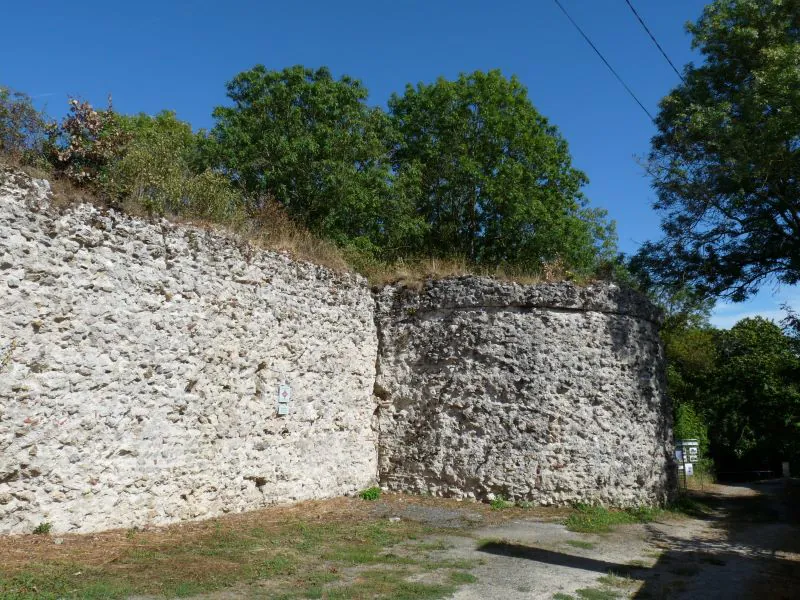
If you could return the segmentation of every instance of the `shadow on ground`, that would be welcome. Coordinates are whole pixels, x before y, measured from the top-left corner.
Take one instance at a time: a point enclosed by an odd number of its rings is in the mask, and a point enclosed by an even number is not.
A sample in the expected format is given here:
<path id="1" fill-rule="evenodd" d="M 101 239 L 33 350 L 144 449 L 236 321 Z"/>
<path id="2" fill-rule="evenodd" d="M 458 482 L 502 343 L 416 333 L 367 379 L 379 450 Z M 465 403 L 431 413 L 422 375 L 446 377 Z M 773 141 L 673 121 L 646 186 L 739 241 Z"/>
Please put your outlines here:
<path id="1" fill-rule="evenodd" d="M 631 597 L 639 599 L 684 598 L 766 598 L 777 600 L 797 598 L 800 585 L 800 523 L 797 503 L 800 479 L 776 480 L 732 487 L 741 489 L 742 495 L 707 492 L 701 495 L 706 510 L 693 516 L 708 522 L 707 535 L 683 537 L 666 533 L 656 525 L 647 525 L 650 542 L 662 551 L 655 563 L 649 567 L 621 564 L 509 542 L 494 541 L 481 544 L 479 551 L 491 554 L 526 559 L 550 565 L 561 566 L 596 572 L 599 577 L 611 573 L 643 582 Z"/>

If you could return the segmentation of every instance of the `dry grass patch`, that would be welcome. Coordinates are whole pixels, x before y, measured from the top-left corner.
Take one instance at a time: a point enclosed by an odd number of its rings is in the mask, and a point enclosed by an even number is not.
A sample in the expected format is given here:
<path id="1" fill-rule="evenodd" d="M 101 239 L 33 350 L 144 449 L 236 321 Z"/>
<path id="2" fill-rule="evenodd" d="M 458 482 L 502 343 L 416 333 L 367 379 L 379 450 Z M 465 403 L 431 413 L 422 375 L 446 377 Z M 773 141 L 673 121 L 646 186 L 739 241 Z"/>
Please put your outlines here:
<path id="1" fill-rule="evenodd" d="M 439 531 L 432 525 L 408 520 L 390 521 L 375 510 L 375 504 L 350 497 L 331 500 L 305 502 L 289 507 L 277 507 L 193 523 L 140 530 L 119 530 L 89 535 L 37 536 L 31 535 L 0 538 L 0 598 L 5 600 L 75 598 L 123 598 L 135 594 L 156 597 L 180 597 L 226 589 L 235 590 L 235 597 L 264 596 L 279 598 L 440 598 L 451 594 L 458 586 L 472 581 L 463 571 L 474 565 L 438 560 L 435 555 L 444 545 L 424 538 Z M 383 499 L 385 510 L 413 503 L 408 497 L 392 494 Z"/>

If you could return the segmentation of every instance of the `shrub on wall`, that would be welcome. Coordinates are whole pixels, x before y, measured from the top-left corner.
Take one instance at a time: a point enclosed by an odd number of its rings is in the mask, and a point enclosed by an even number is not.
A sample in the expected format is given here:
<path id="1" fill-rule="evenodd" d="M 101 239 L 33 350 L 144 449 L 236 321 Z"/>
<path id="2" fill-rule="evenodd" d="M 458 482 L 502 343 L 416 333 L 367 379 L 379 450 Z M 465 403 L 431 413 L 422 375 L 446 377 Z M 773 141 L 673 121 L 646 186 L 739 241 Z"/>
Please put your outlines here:
<path id="1" fill-rule="evenodd" d="M 107 109 L 96 110 L 87 102 L 73 98 L 69 100 L 70 111 L 60 124 L 51 126 L 45 152 L 53 166 L 73 183 L 83 186 L 92 186 L 101 189 L 108 183 L 108 170 L 113 163 L 120 158 L 129 139 L 129 135 L 122 126 L 120 116 L 114 112 L 110 97 Z"/>
<path id="2" fill-rule="evenodd" d="M 224 175 L 207 169 L 198 173 L 191 167 L 198 147 L 198 139 L 188 123 L 178 120 L 174 112 L 163 111 L 154 117 L 142 114 L 131 117 L 122 117 L 121 123 L 130 139 L 120 158 L 109 170 L 108 189 L 117 197 L 130 206 L 158 215 L 171 214 L 202 218 L 214 221 L 228 221 L 240 210 L 241 196 Z"/>

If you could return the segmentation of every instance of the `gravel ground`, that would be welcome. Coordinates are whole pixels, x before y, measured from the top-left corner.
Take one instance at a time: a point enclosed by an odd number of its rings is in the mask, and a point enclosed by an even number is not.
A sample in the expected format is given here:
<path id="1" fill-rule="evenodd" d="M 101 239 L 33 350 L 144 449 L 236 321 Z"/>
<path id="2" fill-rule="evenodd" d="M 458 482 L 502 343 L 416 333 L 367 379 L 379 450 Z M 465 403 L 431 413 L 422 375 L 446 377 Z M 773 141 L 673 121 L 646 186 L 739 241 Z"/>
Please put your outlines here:
<path id="1" fill-rule="evenodd" d="M 479 582 L 463 588 L 453 597 L 458 600 L 480 600 L 495 598 L 510 600 L 549 599 L 559 594 L 580 598 L 589 589 L 623 598 L 716 599 L 760 598 L 787 599 L 800 597 L 800 527 L 791 514 L 793 506 L 785 503 L 787 486 L 800 487 L 800 481 L 777 481 L 745 486 L 712 486 L 702 496 L 712 510 L 702 518 L 689 518 L 642 525 L 621 526 L 608 534 L 574 534 L 559 524 L 523 520 L 474 530 L 471 538 L 452 536 L 447 541 L 453 546 L 442 555 L 449 558 L 480 559 L 482 563 L 472 571 Z"/>

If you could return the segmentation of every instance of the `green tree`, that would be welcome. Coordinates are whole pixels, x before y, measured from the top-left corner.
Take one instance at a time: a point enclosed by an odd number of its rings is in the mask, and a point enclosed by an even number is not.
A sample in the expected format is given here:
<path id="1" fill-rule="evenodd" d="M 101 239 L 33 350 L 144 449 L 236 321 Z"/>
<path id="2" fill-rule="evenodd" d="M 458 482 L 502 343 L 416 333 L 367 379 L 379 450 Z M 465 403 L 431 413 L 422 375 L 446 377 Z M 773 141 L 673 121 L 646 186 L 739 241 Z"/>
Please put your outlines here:
<path id="1" fill-rule="evenodd" d="M 713 392 L 717 365 L 717 331 L 706 323 L 698 323 L 696 317 L 678 314 L 668 317 L 662 332 L 667 362 L 666 372 L 668 393 L 673 405 L 674 429 L 674 439 L 694 438 L 699 440 L 701 455 L 708 456 L 709 448 L 709 414 L 714 402 Z"/>
<path id="2" fill-rule="evenodd" d="M 384 112 L 366 105 L 368 91 L 359 81 L 346 76 L 335 80 L 327 67 L 314 70 L 299 66 L 273 72 L 259 65 L 236 76 L 226 87 L 232 106 L 220 106 L 214 110 L 215 125 L 210 134 L 205 152 L 212 167 L 226 174 L 253 198 L 266 197 L 276 200 L 288 210 L 289 214 L 316 233 L 343 243 L 354 241 L 369 246 L 381 238 L 387 226 L 385 219 L 395 213 L 386 207 L 390 174 L 386 146 L 389 124 Z"/>
<path id="3" fill-rule="evenodd" d="M 653 139 L 648 168 L 658 197 L 654 207 L 663 212 L 663 241 L 645 244 L 639 257 L 663 284 L 680 287 L 691 283 L 704 293 L 728 296 L 737 301 L 745 299 L 771 278 L 790 285 L 800 281 L 800 83 L 800 0 L 717 0 L 709 5 L 696 23 L 687 26 L 693 37 L 693 47 L 704 55 L 704 64 L 685 67 L 684 82 L 662 100 L 657 120 L 658 133 Z"/>
<path id="4" fill-rule="evenodd" d="M 241 205 L 241 195 L 222 174 L 206 169 L 198 172 L 195 168 L 201 140 L 192 131 L 191 124 L 178 120 L 174 112 L 163 111 L 152 117 L 145 114 L 119 117 L 119 123 L 129 139 L 121 156 L 109 169 L 107 189 L 115 198 L 141 208 L 151 214 L 180 214 L 216 221 L 228 220 L 236 214 Z"/>
<path id="5" fill-rule="evenodd" d="M 715 377 L 715 400 L 710 412 L 714 427 L 709 431 L 718 461 L 761 467 L 783 460 L 800 459 L 800 362 L 793 340 L 783 332 L 779 326 L 763 318 L 743 319 L 729 330 L 721 332 L 718 343 L 718 358 Z"/>
<path id="6" fill-rule="evenodd" d="M 390 116 L 399 137 L 392 156 L 393 167 L 417 213 L 427 224 L 414 250 L 433 256 L 457 256 L 478 264 L 495 265 L 506 264 L 523 265 L 533 270 L 548 262 L 561 260 L 571 269 L 587 270 L 594 267 L 599 257 L 612 258 L 615 241 L 613 225 L 606 221 L 604 211 L 589 208 L 581 190 L 588 178 L 572 166 L 567 144 L 554 126 L 533 107 L 525 88 L 515 76 L 508 80 L 497 70 L 462 74 L 455 82 L 441 78 L 431 85 L 407 86 L 403 96 L 393 95 L 389 102 Z"/>
<path id="7" fill-rule="evenodd" d="M 0 85 L 0 152 L 24 163 L 39 163 L 43 145 L 49 123 L 45 115 L 34 107 L 31 98 L 25 94 Z"/>

